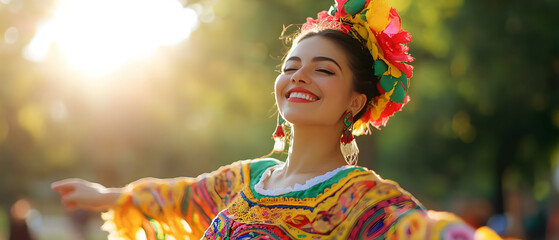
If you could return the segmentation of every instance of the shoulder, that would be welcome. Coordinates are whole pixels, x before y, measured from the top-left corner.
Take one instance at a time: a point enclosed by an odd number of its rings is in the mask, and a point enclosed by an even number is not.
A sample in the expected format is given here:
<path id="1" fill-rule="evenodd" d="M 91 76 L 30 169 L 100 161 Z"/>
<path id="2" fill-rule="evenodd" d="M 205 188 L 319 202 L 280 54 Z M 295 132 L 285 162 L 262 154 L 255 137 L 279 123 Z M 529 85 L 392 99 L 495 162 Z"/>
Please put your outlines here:
<path id="1" fill-rule="evenodd" d="M 245 164 L 249 165 L 251 169 L 256 170 L 265 170 L 270 167 L 273 166 L 278 165 L 283 163 L 283 162 L 274 158 L 262 158 L 258 159 L 248 160 L 241 161 Z"/>
<path id="2" fill-rule="evenodd" d="M 355 189 L 364 188 L 361 199 L 356 206 L 353 224 L 349 239 L 374 238 L 383 236 L 386 239 L 472 239 L 476 230 L 466 224 L 462 219 L 452 213 L 426 210 L 418 200 L 411 194 L 402 188 L 397 182 L 384 179 L 374 172 L 365 168 L 359 170 L 360 175 L 352 184 L 349 182 L 346 187 Z"/>
<path id="3" fill-rule="evenodd" d="M 347 199 L 358 198 L 348 217 L 348 229 L 352 229 L 345 235 L 350 239 L 373 239 L 385 236 L 391 230 L 393 226 L 399 222 L 400 217 L 415 211 L 420 212 L 425 211 L 420 202 L 408 192 L 401 188 L 397 182 L 384 179 L 373 171 L 362 167 L 355 167 L 352 172 L 348 175 L 347 180 L 341 189 L 340 202 L 344 202 Z"/>
<path id="4" fill-rule="evenodd" d="M 384 201 L 389 201 L 387 205 L 393 205 L 397 203 L 396 199 L 414 203 L 414 208 L 423 208 L 419 202 L 415 197 L 405 190 L 395 181 L 384 179 L 372 170 L 370 170 L 364 167 L 355 167 L 347 169 L 350 171 L 345 179 L 343 188 L 348 189 L 354 189 L 359 191 L 362 195 L 361 201 L 369 205 L 373 205 L 378 204 Z"/>
<path id="5" fill-rule="evenodd" d="M 229 171 L 235 171 L 252 172 L 249 170 L 258 170 L 262 169 L 264 170 L 272 166 L 282 163 L 282 162 L 276 159 L 270 158 L 263 158 L 259 159 L 240 160 L 227 165 L 221 167 L 215 171 L 209 174 L 228 172 Z M 207 174 L 202 174 L 205 175 Z"/>
<path id="6" fill-rule="evenodd" d="M 226 166 L 224 166 L 217 170 L 217 172 L 224 172 L 233 171 L 238 173 L 245 182 L 250 182 L 252 179 L 259 178 L 265 170 L 273 166 L 284 163 L 274 158 L 259 158 L 261 159 L 240 160 Z"/>
<path id="7" fill-rule="evenodd" d="M 408 192 L 399 186 L 397 182 L 383 179 L 373 171 L 362 167 L 352 167 L 347 169 L 347 175 L 340 179 L 337 186 L 333 186 L 332 190 L 336 191 L 340 201 L 343 202 L 347 199 L 351 199 L 354 203 L 350 214 L 352 219 L 358 219 L 362 218 L 367 221 L 360 224 L 377 224 L 370 221 L 370 217 L 376 219 L 384 223 L 395 221 L 394 216 L 400 215 L 409 210 L 418 210 L 425 211 L 420 202 Z"/>
<path id="8" fill-rule="evenodd" d="M 252 172 L 262 172 L 269 168 L 270 167 L 277 165 L 284 163 L 283 162 L 274 158 L 260 158 L 258 159 L 240 160 L 229 165 L 225 167 L 227 167 L 231 168 L 232 167 L 241 168 L 244 170 Z"/>
<path id="9" fill-rule="evenodd" d="M 262 175 L 264 171 L 273 166 L 275 166 L 284 163 L 274 158 L 259 158 L 261 159 L 247 160 L 242 161 L 243 167 L 243 171 L 247 174 L 250 179 L 258 178 Z"/>

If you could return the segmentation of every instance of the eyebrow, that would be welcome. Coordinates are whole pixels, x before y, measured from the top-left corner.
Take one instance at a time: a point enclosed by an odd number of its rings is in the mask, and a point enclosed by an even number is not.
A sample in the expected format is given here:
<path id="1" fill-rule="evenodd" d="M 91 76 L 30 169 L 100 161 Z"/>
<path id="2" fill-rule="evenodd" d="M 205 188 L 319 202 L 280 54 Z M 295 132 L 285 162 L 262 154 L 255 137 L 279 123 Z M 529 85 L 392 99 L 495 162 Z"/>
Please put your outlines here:
<path id="1" fill-rule="evenodd" d="M 342 69 L 338 62 L 331 58 L 323 56 L 319 56 L 312 58 L 313 63 L 314 62 L 321 61 L 328 61 L 333 62 L 342 72 Z M 296 56 L 290 56 L 286 61 L 286 62 L 291 61 L 297 61 L 301 62 L 302 61 L 300 57 Z"/>

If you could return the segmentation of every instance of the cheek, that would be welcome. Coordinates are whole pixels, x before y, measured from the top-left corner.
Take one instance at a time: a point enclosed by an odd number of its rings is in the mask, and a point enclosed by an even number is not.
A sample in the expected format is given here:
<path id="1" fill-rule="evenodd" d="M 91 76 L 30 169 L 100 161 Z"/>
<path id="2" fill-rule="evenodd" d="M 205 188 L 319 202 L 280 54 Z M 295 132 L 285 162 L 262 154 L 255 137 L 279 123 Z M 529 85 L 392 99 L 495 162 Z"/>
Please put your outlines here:
<path id="1" fill-rule="evenodd" d="M 339 83 L 341 82 L 330 82 L 330 84 L 324 84 L 322 88 L 325 96 L 326 95 L 330 97 L 327 98 L 329 99 L 333 102 L 343 106 L 347 105 L 347 104 L 351 98 L 351 89 L 347 86 L 344 84 Z"/>
<path id="2" fill-rule="evenodd" d="M 280 74 L 276 79 L 274 89 L 275 94 L 276 102 L 281 101 L 281 97 L 286 87 L 289 82 L 289 79 L 285 76 L 282 74 Z"/>

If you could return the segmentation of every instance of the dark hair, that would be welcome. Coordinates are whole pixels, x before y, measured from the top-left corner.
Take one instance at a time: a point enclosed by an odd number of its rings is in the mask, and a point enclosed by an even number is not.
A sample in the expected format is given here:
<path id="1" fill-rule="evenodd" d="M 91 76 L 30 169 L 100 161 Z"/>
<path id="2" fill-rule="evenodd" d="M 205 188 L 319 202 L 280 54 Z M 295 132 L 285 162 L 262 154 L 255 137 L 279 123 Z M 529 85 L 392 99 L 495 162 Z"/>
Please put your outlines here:
<path id="1" fill-rule="evenodd" d="M 337 30 L 329 29 L 325 29 L 321 30 L 303 32 L 295 39 L 295 43 L 299 43 L 303 40 L 315 36 L 323 37 L 332 41 L 341 48 L 343 49 L 347 57 L 349 66 L 353 74 L 353 83 L 354 90 L 367 96 L 367 100 L 366 104 L 361 111 L 354 116 L 355 121 L 362 117 L 366 110 L 368 105 L 372 98 L 380 95 L 377 86 L 379 79 L 374 73 L 373 64 L 374 60 L 369 51 L 362 43 L 345 33 Z"/>

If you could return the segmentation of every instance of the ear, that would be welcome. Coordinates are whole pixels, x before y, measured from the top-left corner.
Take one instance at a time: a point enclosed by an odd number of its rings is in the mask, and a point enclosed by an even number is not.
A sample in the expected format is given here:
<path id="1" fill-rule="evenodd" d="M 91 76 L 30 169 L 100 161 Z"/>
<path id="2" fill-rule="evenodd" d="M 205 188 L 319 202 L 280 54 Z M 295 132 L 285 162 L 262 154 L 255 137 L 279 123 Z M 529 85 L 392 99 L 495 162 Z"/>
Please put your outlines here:
<path id="1" fill-rule="evenodd" d="M 354 92 L 349 106 L 349 110 L 351 111 L 353 115 L 355 115 L 361 111 L 364 106 L 365 106 L 367 101 L 367 97 L 365 94 L 361 93 Z"/>

